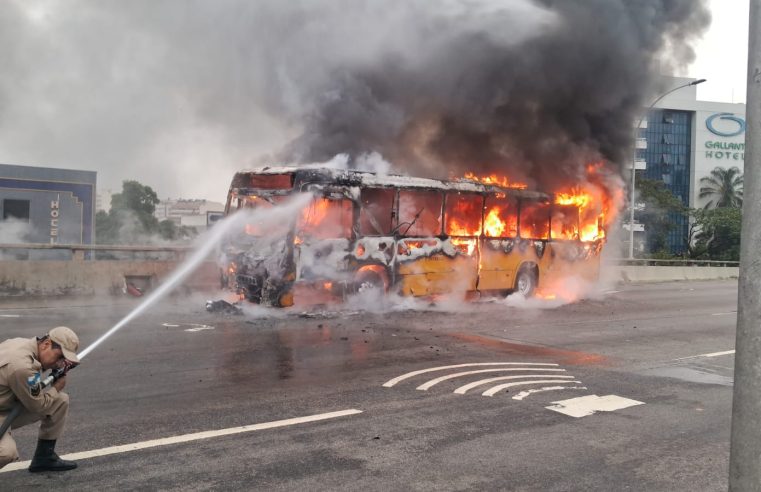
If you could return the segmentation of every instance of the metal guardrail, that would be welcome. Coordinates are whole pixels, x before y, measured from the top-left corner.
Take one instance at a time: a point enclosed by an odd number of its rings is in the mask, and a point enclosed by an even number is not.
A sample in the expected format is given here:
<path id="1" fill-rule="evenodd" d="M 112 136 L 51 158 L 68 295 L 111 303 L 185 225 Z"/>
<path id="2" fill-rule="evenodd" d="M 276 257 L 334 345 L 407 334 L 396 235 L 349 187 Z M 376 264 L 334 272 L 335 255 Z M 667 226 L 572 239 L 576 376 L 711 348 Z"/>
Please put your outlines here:
<path id="1" fill-rule="evenodd" d="M 682 259 L 614 259 L 612 260 L 615 264 L 629 266 L 680 266 L 689 267 L 693 266 L 698 267 L 705 267 L 709 266 L 714 267 L 739 267 L 739 261 L 698 260 Z"/>
<path id="2" fill-rule="evenodd" d="M 193 250 L 192 246 L 161 246 L 139 245 L 106 245 L 29 243 L 19 244 L 6 244 L 0 243 L 0 259 L 4 259 L 3 252 L 12 251 L 23 252 L 31 250 L 62 250 L 71 252 L 71 259 L 78 260 L 92 259 L 101 260 L 146 259 L 182 260 L 187 252 Z M 738 267 L 740 262 L 734 261 L 700 260 L 680 259 L 633 259 L 617 258 L 610 261 L 618 265 L 643 266 L 703 266 L 726 267 Z M 85 252 L 95 252 L 85 258 Z M 13 259 L 29 259 L 27 258 L 9 258 Z M 151 256 L 159 258 L 148 258 Z"/>
<path id="3" fill-rule="evenodd" d="M 161 246 L 139 245 L 111 245 L 77 244 L 16 243 L 12 244 L 0 243 L 0 260 L 6 259 L 15 260 L 55 259 L 68 260 L 131 260 L 135 259 L 144 260 L 174 261 L 182 260 L 187 252 L 192 250 L 192 246 Z M 61 251 L 65 253 L 56 258 L 56 255 L 48 256 L 41 254 L 39 258 L 29 255 L 30 251 Z"/>

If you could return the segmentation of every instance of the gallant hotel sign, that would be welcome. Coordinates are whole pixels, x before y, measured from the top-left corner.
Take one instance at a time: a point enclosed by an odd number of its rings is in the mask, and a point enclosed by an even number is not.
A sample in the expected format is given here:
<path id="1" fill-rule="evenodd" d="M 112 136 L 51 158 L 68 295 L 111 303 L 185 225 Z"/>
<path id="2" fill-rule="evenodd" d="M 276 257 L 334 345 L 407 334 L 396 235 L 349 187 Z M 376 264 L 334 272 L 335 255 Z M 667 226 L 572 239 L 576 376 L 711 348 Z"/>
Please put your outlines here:
<path id="1" fill-rule="evenodd" d="M 710 133 L 718 137 L 730 138 L 742 135 L 746 129 L 746 123 L 743 118 L 736 116 L 731 113 L 717 113 L 710 116 L 706 119 L 706 126 Z M 714 138 L 710 140 L 705 141 L 705 157 L 710 159 L 721 160 L 744 161 L 744 142 L 728 142 Z"/>

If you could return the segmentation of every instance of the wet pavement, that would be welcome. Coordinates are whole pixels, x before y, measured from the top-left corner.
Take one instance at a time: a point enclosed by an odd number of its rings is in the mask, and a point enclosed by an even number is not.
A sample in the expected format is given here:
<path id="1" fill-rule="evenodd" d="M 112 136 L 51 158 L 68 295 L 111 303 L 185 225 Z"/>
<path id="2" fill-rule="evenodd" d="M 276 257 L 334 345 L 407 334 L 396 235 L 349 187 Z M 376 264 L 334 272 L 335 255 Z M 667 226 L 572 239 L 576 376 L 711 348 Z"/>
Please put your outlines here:
<path id="1" fill-rule="evenodd" d="M 411 490 L 671 490 L 675 489 L 726 490 L 733 355 L 735 322 L 736 280 L 625 286 L 577 303 L 496 301 L 454 305 L 404 300 L 381 311 L 372 299 L 358 300 L 346 307 L 280 311 L 246 308 L 242 316 L 206 312 L 204 297 L 173 298 L 150 310 L 105 341 L 70 376 L 71 413 L 67 431 L 59 446 L 59 454 L 96 451 L 73 472 L 39 476 L 22 470 L 0 473 L 0 490 L 51 487 L 66 490 L 140 489 Z M 76 329 L 85 348 L 132 309 L 138 301 L 120 298 L 116 304 L 84 299 L 73 303 L 5 300 L 0 303 L 1 338 L 36 335 L 62 323 Z M 577 418 L 546 409 L 555 402 L 590 395 L 611 396 L 638 404 Z M 111 454 L 98 450 L 202 432 L 225 431 Z M 36 429 L 27 427 L 14 432 L 23 459 L 31 458 Z M 383 384 L 406 374 L 446 366 L 456 367 L 418 373 L 386 388 Z M 464 385 L 490 378 L 503 378 L 457 394 Z M 491 386 L 521 382 L 484 397 Z M 424 391 L 417 387 L 440 378 Z M 336 417 L 323 414 L 354 410 Z M 282 422 L 305 416 L 312 420 Z"/>

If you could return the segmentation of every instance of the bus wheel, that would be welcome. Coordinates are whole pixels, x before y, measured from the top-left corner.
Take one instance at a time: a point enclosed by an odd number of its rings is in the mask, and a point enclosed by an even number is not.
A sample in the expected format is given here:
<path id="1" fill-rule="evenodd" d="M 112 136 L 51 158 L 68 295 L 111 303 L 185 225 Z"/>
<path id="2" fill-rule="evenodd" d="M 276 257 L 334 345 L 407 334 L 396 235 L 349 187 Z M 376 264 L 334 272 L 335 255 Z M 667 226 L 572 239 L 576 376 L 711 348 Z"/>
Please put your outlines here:
<path id="1" fill-rule="evenodd" d="M 384 293 L 387 288 L 387 282 L 385 278 L 385 272 L 382 267 L 370 266 L 366 266 L 361 269 L 357 273 L 355 281 L 355 288 L 357 293 L 373 291 Z"/>
<path id="2" fill-rule="evenodd" d="M 530 268 L 524 268 L 519 271 L 516 281 L 516 292 L 520 293 L 523 297 L 528 298 L 533 297 L 537 284 L 536 273 Z"/>

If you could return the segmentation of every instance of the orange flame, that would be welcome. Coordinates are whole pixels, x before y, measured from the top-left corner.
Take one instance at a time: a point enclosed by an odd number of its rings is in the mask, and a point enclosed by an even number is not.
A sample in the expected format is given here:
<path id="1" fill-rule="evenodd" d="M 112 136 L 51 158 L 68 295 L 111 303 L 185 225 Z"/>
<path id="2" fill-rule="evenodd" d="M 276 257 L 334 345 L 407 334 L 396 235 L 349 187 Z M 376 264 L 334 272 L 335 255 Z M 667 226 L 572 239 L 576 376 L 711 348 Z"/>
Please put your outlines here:
<path id="1" fill-rule="evenodd" d="M 472 172 L 468 172 L 463 176 L 467 179 L 478 182 L 483 184 L 500 186 L 505 188 L 520 189 L 524 189 L 529 188 L 527 184 L 519 182 L 512 182 L 505 176 L 500 176 L 493 174 L 486 176 L 478 176 Z"/>
<path id="2" fill-rule="evenodd" d="M 605 213 L 607 200 L 602 190 L 590 184 L 585 184 L 583 189 L 579 186 L 573 188 L 564 192 L 559 192 L 555 194 L 555 203 L 559 205 L 577 207 L 579 215 L 579 239 L 582 241 L 594 241 L 605 237 L 604 226 L 605 220 Z"/>
<path id="3" fill-rule="evenodd" d="M 449 239 L 456 250 L 469 256 L 473 255 L 475 251 L 477 243 L 477 239 L 473 238 L 454 238 Z"/>
<path id="4" fill-rule="evenodd" d="M 500 207 L 495 207 L 490 210 L 485 219 L 484 230 L 486 236 L 493 237 L 501 237 L 506 229 L 507 224 L 500 219 Z"/>

